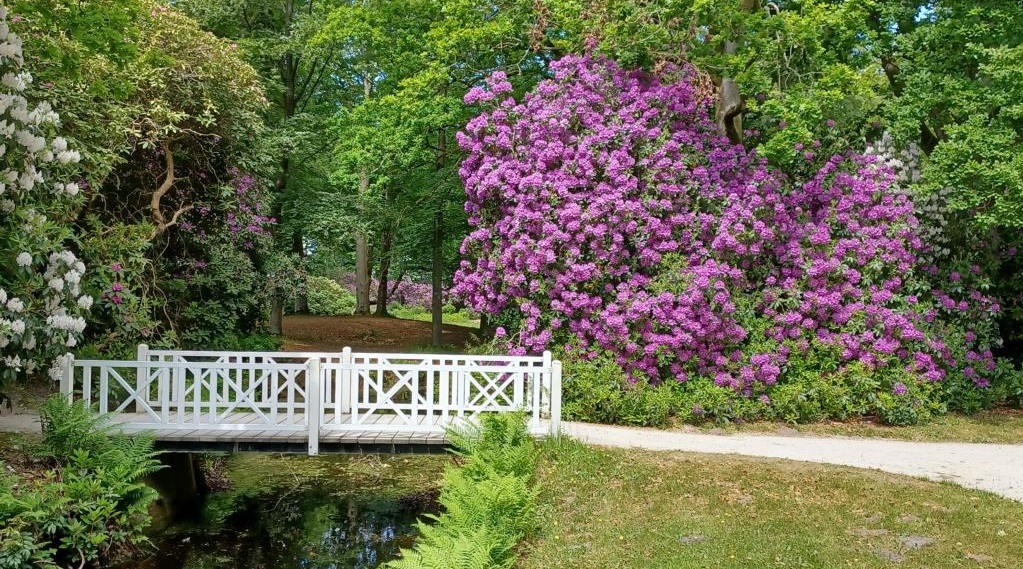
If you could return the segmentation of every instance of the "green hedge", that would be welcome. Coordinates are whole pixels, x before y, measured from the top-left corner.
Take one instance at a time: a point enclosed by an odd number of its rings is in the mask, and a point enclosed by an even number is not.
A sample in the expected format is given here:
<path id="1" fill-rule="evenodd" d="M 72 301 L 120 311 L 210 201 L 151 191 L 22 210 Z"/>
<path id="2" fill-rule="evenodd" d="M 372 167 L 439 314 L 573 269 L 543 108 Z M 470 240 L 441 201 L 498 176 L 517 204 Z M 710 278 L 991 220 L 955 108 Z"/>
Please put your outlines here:
<path id="1" fill-rule="evenodd" d="M 428 516 L 434 523 L 419 522 L 418 528 L 420 535 L 413 550 L 402 550 L 402 557 L 385 565 L 391 569 L 428 569 L 511 568 L 515 560 L 513 549 L 519 542 L 537 530 L 536 500 L 537 492 L 532 481 L 537 455 L 535 444 L 527 430 L 524 416 L 520 414 L 483 415 L 480 427 L 450 431 L 449 435 L 462 465 L 446 469 L 439 500 L 444 512 L 437 516 Z"/>

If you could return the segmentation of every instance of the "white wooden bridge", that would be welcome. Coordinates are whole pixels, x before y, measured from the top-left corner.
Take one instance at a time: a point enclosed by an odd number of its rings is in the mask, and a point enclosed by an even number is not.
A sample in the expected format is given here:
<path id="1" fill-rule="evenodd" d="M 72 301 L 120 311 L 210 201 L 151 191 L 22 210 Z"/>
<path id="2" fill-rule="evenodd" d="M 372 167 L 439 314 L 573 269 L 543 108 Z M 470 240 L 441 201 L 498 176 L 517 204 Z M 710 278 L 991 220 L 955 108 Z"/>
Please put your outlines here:
<path id="1" fill-rule="evenodd" d="M 315 454 L 322 452 L 429 452 L 445 447 L 445 429 L 485 412 L 524 412 L 531 432 L 537 436 L 558 432 L 561 412 L 561 364 L 547 352 L 541 357 L 358 353 L 346 348 L 340 353 L 296 352 L 233 352 L 154 350 L 142 345 L 135 361 L 91 360 L 70 359 L 61 380 L 61 392 L 71 401 L 80 401 L 99 414 L 107 414 L 115 428 L 125 433 L 150 433 L 165 450 L 269 450 Z"/>

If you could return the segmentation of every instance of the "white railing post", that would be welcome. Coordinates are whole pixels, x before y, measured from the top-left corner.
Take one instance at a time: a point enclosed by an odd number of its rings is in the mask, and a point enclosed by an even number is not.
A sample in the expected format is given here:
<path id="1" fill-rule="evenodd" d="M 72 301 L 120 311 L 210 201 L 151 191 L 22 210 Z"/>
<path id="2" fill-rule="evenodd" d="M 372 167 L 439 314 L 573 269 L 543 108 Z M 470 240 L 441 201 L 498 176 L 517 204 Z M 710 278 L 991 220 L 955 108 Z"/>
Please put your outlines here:
<path id="1" fill-rule="evenodd" d="M 549 386 L 553 371 L 553 360 L 551 351 L 544 351 L 543 356 L 542 367 L 540 373 L 531 376 L 531 388 L 530 395 L 532 402 L 533 429 L 538 431 L 541 425 L 540 422 L 542 413 L 546 410 L 544 404 L 544 388 Z"/>
<path id="2" fill-rule="evenodd" d="M 340 385 L 335 388 L 335 396 L 341 401 L 341 405 L 340 409 L 342 414 L 351 414 L 352 400 L 356 391 L 352 380 L 353 376 L 352 367 L 353 360 L 352 355 L 352 351 L 350 347 L 344 347 L 342 353 L 341 364 Z M 335 421 L 340 422 L 340 418 L 336 416 Z"/>
<path id="3" fill-rule="evenodd" d="M 60 382 L 60 391 L 66 398 L 69 404 L 73 403 L 74 362 L 74 357 L 72 353 L 67 353 L 64 358 L 64 367 L 61 371 Z"/>
<path id="4" fill-rule="evenodd" d="M 560 430 L 562 386 L 562 362 L 558 360 L 553 362 L 552 367 L 552 374 L 550 400 L 551 404 L 550 415 L 550 433 L 556 436 Z"/>
<path id="5" fill-rule="evenodd" d="M 321 367 L 319 358 L 311 358 L 307 364 L 305 393 L 306 405 L 305 414 L 308 425 L 308 456 L 317 456 L 320 431 L 321 399 L 320 373 Z"/>
<path id="6" fill-rule="evenodd" d="M 140 404 L 143 399 L 147 404 L 151 403 L 149 389 L 149 366 L 143 366 L 136 369 L 136 391 L 139 395 L 134 406 L 137 414 L 141 413 L 144 414 L 144 407 Z M 137 347 L 137 362 L 148 362 L 149 358 L 149 347 L 145 344 L 139 344 Z M 145 391 L 142 390 L 145 385 Z"/>

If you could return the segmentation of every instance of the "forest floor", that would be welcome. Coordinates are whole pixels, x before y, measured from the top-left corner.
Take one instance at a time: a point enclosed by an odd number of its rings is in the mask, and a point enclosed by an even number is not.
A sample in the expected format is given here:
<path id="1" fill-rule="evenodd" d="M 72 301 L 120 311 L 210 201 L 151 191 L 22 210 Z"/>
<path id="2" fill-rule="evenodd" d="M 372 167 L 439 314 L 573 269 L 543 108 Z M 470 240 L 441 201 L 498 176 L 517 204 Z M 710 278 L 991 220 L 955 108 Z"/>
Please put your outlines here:
<path id="1" fill-rule="evenodd" d="M 378 352 L 431 352 L 432 324 L 427 322 L 386 317 L 364 316 L 326 316 L 292 315 L 284 317 L 283 328 L 285 339 L 283 349 L 287 351 L 340 351 L 345 345 L 355 350 L 370 350 Z M 443 345 L 451 351 L 462 351 L 479 329 L 456 325 L 444 324 L 443 329 Z"/>

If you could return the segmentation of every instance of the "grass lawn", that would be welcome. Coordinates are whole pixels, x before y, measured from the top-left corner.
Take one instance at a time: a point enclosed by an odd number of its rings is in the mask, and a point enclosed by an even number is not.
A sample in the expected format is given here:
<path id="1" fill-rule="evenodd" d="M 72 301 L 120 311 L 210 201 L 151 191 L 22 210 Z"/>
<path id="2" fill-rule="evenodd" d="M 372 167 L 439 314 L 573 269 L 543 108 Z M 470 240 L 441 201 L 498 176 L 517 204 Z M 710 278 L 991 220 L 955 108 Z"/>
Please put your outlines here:
<path id="1" fill-rule="evenodd" d="M 764 432 L 774 434 L 796 434 L 792 431 L 810 435 L 838 435 L 856 437 L 881 438 L 921 441 L 949 441 L 983 443 L 1023 444 L 1023 411 L 1003 409 L 979 413 L 971 416 L 952 414 L 937 417 L 924 424 L 905 427 L 895 427 L 864 421 L 818 423 L 802 425 L 786 425 L 769 422 L 759 422 L 721 427 L 687 427 L 683 429 L 692 432 L 716 432 L 721 433 L 744 432 Z"/>
<path id="2" fill-rule="evenodd" d="M 414 320 L 428 322 L 432 322 L 432 312 L 419 308 L 399 307 L 389 308 L 389 310 L 392 316 L 403 319 Z M 454 313 L 442 313 L 442 323 L 447 324 L 475 328 L 479 328 L 480 324 L 480 320 L 460 312 Z"/>
<path id="3" fill-rule="evenodd" d="M 604 568 L 671 569 L 804 567 L 809 568 L 1019 568 L 1023 563 L 1023 504 L 981 492 L 872 471 L 775 460 L 622 450 L 597 450 L 569 441 L 546 442 L 538 473 L 543 533 L 523 546 L 519 567 L 525 569 L 574 568 L 597 569 Z"/>

